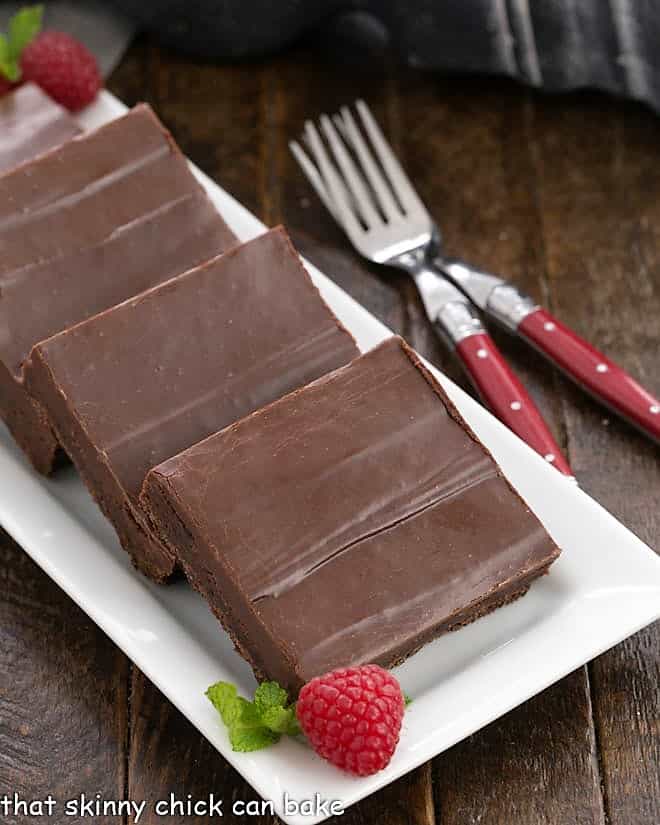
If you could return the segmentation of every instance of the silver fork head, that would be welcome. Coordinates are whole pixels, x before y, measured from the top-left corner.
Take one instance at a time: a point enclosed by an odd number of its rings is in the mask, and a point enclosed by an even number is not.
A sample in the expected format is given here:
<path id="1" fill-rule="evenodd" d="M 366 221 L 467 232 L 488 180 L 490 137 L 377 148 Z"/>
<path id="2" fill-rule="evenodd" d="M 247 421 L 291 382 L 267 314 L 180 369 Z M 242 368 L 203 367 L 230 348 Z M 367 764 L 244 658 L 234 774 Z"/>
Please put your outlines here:
<path id="1" fill-rule="evenodd" d="M 316 126 L 309 120 L 305 125 L 304 140 L 308 153 L 297 141 L 290 142 L 291 149 L 318 195 L 336 220 L 342 227 L 357 250 L 365 257 L 378 263 L 406 263 L 402 260 L 410 253 L 428 248 L 439 240 L 438 230 L 409 180 L 366 104 L 360 100 L 355 105 L 362 129 L 347 106 L 332 118 L 321 115 L 320 126 L 325 142 Z"/>

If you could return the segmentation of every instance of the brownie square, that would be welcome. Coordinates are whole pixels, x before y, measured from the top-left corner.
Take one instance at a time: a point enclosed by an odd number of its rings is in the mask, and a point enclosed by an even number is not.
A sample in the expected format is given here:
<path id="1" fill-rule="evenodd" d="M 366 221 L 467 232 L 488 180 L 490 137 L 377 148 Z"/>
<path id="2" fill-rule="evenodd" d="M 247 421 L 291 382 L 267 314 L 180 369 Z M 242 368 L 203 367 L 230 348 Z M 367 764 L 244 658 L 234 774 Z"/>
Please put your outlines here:
<path id="1" fill-rule="evenodd" d="M 560 552 L 549 535 L 504 477 L 493 458 L 472 433 L 439 385 L 402 339 L 393 338 L 353 362 L 257 412 L 154 468 L 147 476 L 141 499 L 160 535 L 176 553 L 190 582 L 201 592 L 260 677 L 273 678 L 295 695 L 305 682 L 336 667 L 372 663 L 393 667 L 437 635 L 461 626 L 524 594 L 534 578 L 545 572 Z"/>
<path id="2" fill-rule="evenodd" d="M 76 135 L 81 131 L 76 121 L 66 110 L 54 101 L 36 85 L 28 83 L 0 98 L 0 173 L 34 158 L 52 148 L 60 145 Z"/>
<path id="3" fill-rule="evenodd" d="M 190 171 L 186 161 L 150 108 L 141 104 L 125 116 L 18 167 L 0 177 L 0 415 L 38 470 L 47 474 L 55 467 L 59 447 L 44 410 L 25 392 L 23 366 L 33 345 L 91 316 L 203 262 L 238 242 Z"/>
<path id="4" fill-rule="evenodd" d="M 138 503 L 138 493 L 149 469 L 258 408 L 351 360 L 358 353 L 354 342 L 323 301 L 282 228 L 271 231 L 195 269 L 36 345 L 26 366 L 27 388 L 48 412 L 58 437 L 138 567 L 157 581 L 167 579 L 175 568 L 175 555 L 153 538 Z"/>

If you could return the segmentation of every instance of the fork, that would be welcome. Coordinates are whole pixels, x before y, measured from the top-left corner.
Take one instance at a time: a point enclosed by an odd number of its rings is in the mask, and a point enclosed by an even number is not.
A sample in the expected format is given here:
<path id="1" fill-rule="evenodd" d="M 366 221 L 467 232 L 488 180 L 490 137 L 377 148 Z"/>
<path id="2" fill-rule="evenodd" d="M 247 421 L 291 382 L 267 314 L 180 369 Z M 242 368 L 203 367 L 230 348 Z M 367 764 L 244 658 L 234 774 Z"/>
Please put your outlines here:
<path id="1" fill-rule="evenodd" d="M 572 476 L 572 471 L 537 407 L 486 331 L 474 304 L 446 275 L 437 263 L 440 250 L 440 232 L 413 187 L 364 102 L 359 100 L 356 107 L 374 152 L 369 149 L 350 110 L 346 106 L 332 121 L 326 114 L 320 117 L 320 128 L 332 153 L 333 161 L 319 132 L 311 121 L 306 121 L 304 139 L 312 159 L 297 141 L 290 142 L 291 150 L 323 202 L 361 255 L 372 262 L 401 269 L 412 277 L 419 291 L 427 314 L 438 334 L 454 349 L 483 400 L 502 422 L 565 475 Z"/>
<path id="2" fill-rule="evenodd" d="M 443 254 L 440 235 L 436 228 L 431 251 L 434 268 L 451 280 L 484 314 L 531 345 L 593 397 L 655 441 L 660 444 L 660 399 L 642 386 L 623 369 L 504 279 Z M 395 194 L 400 184 L 421 204 L 365 103 L 360 100 L 355 106 Z M 386 197 L 391 194 L 348 109 L 344 107 L 334 119 L 336 127 L 361 162 L 366 157 L 365 171 L 378 177 Z M 344 213 L 337 210 L 329 185 L 297 143 L 292 148 L 315 188 L 337 220 L 341 225 Z M 349 203 L 364 225 L 369 225 L 360 212 L 361 200 L 356 199 L 352 188 L 346 188 L 346 179 L 335 175 L 334 186 L 343 190 L 344 201 Z M 381 193 L 372 185 L 372 200 Z M 309 129 L 305 129 L 307 142 L 311 146 Z"/>

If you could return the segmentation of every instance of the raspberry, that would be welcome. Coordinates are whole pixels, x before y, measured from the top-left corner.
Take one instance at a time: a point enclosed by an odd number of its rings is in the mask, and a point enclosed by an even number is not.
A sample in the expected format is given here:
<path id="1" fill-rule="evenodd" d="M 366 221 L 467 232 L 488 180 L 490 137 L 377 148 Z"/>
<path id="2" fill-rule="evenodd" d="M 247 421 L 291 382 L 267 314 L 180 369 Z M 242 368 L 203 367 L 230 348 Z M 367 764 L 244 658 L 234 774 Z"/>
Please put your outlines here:
<path id="1" fill-rule="evenodd" d="M 35 82 L 56 101 L 71 111 L 78 111 L 93 101 L 102 84 L 100 73 L 94 56 L 78 41 L 66 33 L 47 30 L 26 46 L 20 59 L 23 80 Z"/>
<path id="2" fill-rule="evenodd" d="M 376 665 L 370 665 L 339 669 L 323 676 L 314 678 L 301 689 L 296 708 L 297 717 L 303 731 L 318 754 L 345 771 L 360 776 L 371 775 L 385 768 L 390 761 L 398 742 L 405 705 L 404 697 L 398 682 L 389 672 Z"/>

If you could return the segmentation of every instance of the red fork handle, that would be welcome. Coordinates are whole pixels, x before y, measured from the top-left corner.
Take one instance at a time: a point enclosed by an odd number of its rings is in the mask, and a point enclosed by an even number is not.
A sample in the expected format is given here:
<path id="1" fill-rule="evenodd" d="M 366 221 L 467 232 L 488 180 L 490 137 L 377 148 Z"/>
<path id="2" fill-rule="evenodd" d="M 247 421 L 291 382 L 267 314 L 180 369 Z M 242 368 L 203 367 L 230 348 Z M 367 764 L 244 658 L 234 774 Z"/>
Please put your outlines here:
<path id="1" fill-rule="evenodd" d="M 483 400 L 501 421 L 561 472 L 569 476 L 573 474 L 559 447 L 535 404 L 519 380 L 511 370 L 490 336 L 484 333 L 477 333 L 464 338 L 456 345 L 456 351 Z"/>
<path id="2" fill-rule="evenodd" d="M 519 333 L 592 395 L 660 443 L 660 400 L 645 389 L 621 368 L 543 309 L 536 309 L 525 317 L 518 326 Z"/>

